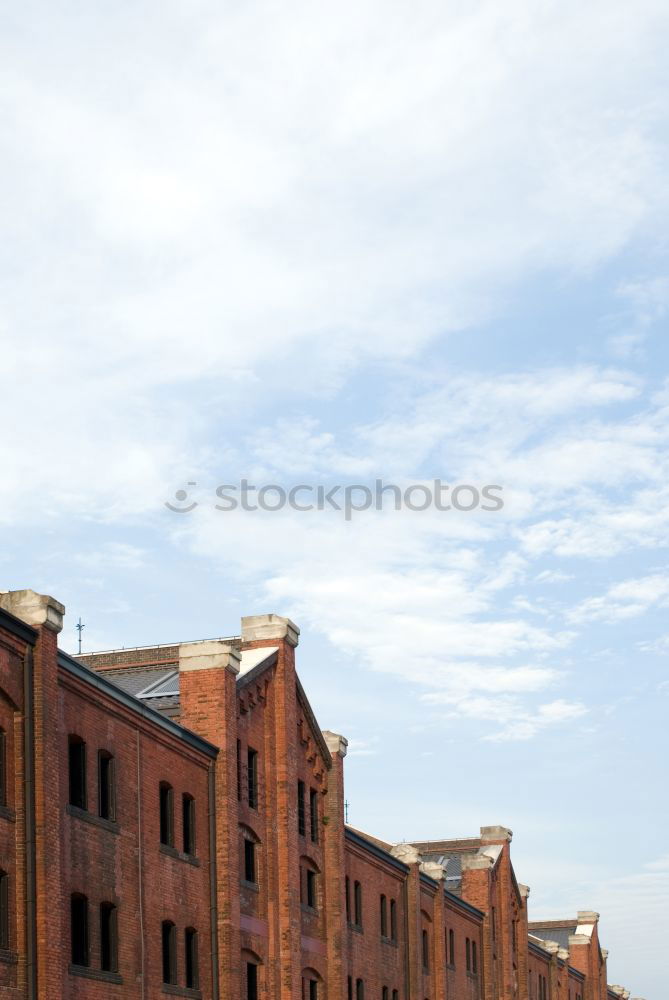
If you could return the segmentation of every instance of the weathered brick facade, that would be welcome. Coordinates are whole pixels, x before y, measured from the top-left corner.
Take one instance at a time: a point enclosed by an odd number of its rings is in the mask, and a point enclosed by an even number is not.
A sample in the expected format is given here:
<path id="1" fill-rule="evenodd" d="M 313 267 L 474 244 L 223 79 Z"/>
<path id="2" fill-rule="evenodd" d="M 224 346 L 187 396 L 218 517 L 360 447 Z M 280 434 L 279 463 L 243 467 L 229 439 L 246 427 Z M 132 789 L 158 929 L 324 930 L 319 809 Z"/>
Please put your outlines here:
<path id="1" fill-rule="evenodd" d="M 344 820 L 344 737 L 319 728 L 296 673 L 294 657 L 300 631 L 288 620 L 272 615 L 244 618 L 241 637 L 70 657 L 56 649 L 64 608 L 52 599 L 21 590 L 0 595 L 0 724 L 4 765 L 0 809 L 0 932 L 0 996 L 47 1000 L 152 1000 L 170 995 L 219 1000 L 599 1000 L 623 996 L 606 985 L 606 953 L 599 947 L 596 913 L 552 924 L 528 925 L 528 889 L 516 881 L 510 854 L 511 832 L 502 827 L 485 827 L 472 839 L 393 845 L 346 827 Z"/>

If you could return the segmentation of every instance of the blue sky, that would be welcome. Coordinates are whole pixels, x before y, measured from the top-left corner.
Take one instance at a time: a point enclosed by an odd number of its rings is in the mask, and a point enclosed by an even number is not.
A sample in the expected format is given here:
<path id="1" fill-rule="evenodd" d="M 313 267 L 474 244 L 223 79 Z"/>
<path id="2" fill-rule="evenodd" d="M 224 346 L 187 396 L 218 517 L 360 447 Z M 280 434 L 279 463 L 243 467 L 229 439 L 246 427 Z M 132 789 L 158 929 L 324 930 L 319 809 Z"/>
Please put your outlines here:
<path id="1" fill-rule="evenodd" d="M 50 591 L 69 609 L 62 645 L 75 649 L 75 620 L 82 615 L 85 650 L 237 633 L 240 615 L 273 610 L 301 625 L 300 671 L 322 725 L 350 738 L 347 775 L 351 822 L 390 839 L 472 835 L 481 824 L 503 823 L 514 828 L 514 859 L 537 919 L 600 909 L 612 981 L 659 1000 L 669 883 L 666 795 L 669 624 L 668 345 L 666 5 L 658 2 L 424 3 L 343 3 L 332 9 L 254 2 L 222 6 L 204 1 L 89 6 L 32 2 L 0 12 L 2 282 L 0 297 L 2 587 Z M 506 504 L 501 512 L 365 511 L 348 522 L 335 512 L 223 513 L 212 506 L 214 488 L 244 478 L 261 483 L 500 483 Z M 198 509 L 181 516 L 164 507 L 187 482 Z"/>

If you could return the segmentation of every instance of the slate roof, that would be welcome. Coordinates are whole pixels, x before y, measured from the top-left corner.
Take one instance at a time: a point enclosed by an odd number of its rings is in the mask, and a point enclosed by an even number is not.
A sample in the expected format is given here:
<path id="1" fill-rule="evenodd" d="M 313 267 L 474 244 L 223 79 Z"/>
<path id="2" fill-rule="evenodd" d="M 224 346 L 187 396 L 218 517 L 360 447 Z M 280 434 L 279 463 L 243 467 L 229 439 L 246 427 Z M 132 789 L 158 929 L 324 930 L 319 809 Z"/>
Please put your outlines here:
<path id="1" fill-rule="evenodd" d="M 576 925 L 560 927 L 558 926 L 546 926 L 542 927 L 531 924 L 529 926 L 529 933 L 534 936 L 543 940 L 557 942 L 560 947 L 567 949 L 569 948 L 569 935 L 576 933 Z"/>

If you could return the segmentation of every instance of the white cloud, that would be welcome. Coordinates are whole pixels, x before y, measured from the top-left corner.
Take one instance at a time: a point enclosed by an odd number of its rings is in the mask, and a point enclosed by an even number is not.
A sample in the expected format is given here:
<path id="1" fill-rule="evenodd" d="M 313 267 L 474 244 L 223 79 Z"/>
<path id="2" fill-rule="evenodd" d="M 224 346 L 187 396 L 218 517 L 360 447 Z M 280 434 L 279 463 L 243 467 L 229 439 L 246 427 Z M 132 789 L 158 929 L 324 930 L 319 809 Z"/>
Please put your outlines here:
<path id="1" fill-rule="evenodd" d="M 666 606 L 669 601 L 669 575 L 662 573 L 656 573 L 641 578 L 631 579 L 617 583 L 610 587 L 605 594 L 584 600 L 568 613 L 568 619 L 574 623 L 593 621 L 601 621 L 611 624 L 642 615 L 652 606 Z"/>

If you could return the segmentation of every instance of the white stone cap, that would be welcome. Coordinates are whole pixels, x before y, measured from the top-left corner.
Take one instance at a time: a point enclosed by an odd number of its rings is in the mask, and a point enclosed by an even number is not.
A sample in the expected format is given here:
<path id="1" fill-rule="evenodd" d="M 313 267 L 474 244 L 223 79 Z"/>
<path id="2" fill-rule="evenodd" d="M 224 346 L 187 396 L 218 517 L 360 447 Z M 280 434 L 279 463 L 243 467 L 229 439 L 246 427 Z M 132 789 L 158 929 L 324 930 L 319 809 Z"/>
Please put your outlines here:
<path id="1" fill-rule="evenodd" d="M 518 883 L 518 887 L 520 895 L 522 899 L 527 899 L 530 894 L 530 887 L 522 883 Z"/>
<path id="2" fill-rule="evenodd" d="M 513 834 L 512 830 L 500 825 L 495 825 L 491 826 L 484 826 L 480 828 L 480 836 L 482 841 L 493 841 L 502 840 L 510 842 L 512 840 Z"/>
<path id="3" fill-rule="evenodd" d="M 620 985 L 609 985 L 608 988 L 610 991 L 618 995 L 626 1000 L 629 996 L 629 991 L 624 987 Z"/>
<path id="4" fill-rule="evenodd" d="M 483 870 L 492 868 L 495 862 L 494 858 L 487 854 L 480 854 L 463 854 L 461 858 L 461 867 L 462 871 L 471 870 Z"/>
<path id="5" fill-rule="evenodd" d="M 591 940 L 590 935 L 583 934 L 579 932 L 580 933 L 570 934 L 568 940 L 570 950 L 573 946 L 577 946 L 590 944 Z"/>
<path id="6" fill-rule="evenodd" d="M 577 924 L 594 924 L 598 922 L 600 915 L 597 911 L 577 911 Z"/>
<path id="7" fill-rule="evenodd" d="M 30 589 L 13 591 L 0 591 L 0 607 L 9 612 L 29 625 L 38 627 L 43 626 L 52 631 L 58 633 L 62 630 L 65 611 L 65 606 L 49 595 L 39 594 Z"/>
<path id="8" fill-rule="evenodd" d="M 543 944 L 544 950 L 553 955 L 557 955 L 560 949 L 559 943 L 551 940 L 546 940 Z"/>
<path id="9" fill-rule="evenodd" d="M 557 954 L 559 959 L 566 962 L 569 958 L 569 952 L 567 948 L 559 947 Z"/>
<path id="10" fill-rule="evenodd" d="M 262 615 L 246 616 L 241 618 L 242 628 L 242 638 L 244 642 L 250 642 L 262 640 L 269 640 L 284 639 L 293 647 L 298 646 L 300 630 L 290 619 L 274 614 L 264 614 Z"/>
<path id="11" fill-rule="evenodd" d="M 333 757 L 338 755 L 343 758 L 347 755 L 348 740 L 342 735 L 329 731 L 323 731 L 322 735 L 330 752 Z"/>
<path id="12" fill-rule="evenodd" d="M 421 855 L 415 846 L 407 843 L 399 843 L 391 847 L 390 852 L 392 855 L 408 865 L 419 863 L 421 860 Z"/>
<path id="13" fill-rule="evenodd" d="M 436 861 L 425 861 L 420 864 L 420 871 L 434 880 L 439 881 L 445 878 L 446 873 L 443 865 Z"/>
<path id="14" fill-rule="evenodd" d="M 227 670 L 236 676 L 239 672 L 241 656 L 238 650 L 221 640 L 206 640 L 179 645 L 179 672 L 218 669 L 223 669 Z"/>
<path id="15" fill-rule="evenodd" d="M 605 948 L 601 948 L 601 953 L 604 960 L 606 960 L 607 959 L 609 954 L 609 950 Z"/>

